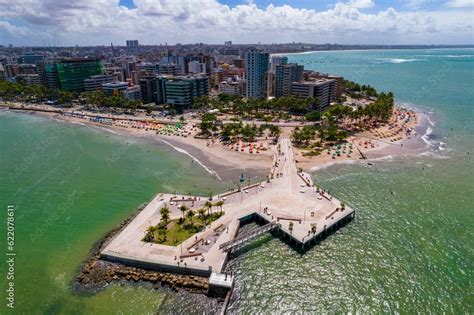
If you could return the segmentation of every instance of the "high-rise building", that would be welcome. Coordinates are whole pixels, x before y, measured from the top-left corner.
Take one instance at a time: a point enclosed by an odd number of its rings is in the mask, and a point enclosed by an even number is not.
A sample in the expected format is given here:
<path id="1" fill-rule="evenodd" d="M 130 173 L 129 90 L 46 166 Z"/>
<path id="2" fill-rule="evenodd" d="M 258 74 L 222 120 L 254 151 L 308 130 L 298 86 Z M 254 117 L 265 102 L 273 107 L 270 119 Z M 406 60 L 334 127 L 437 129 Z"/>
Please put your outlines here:
<path id="1" fill-rule="evenodd" d="M 295 82 L 299 82 L 303 80 L 303 75 L 304 67 L 303 65 L 299 65 L 295 63 L 289 64 L 283 64 L 275 66 L 275 97 L 289 96 L 291 93 L 291 84 Z"/>
<path id="2" fill-rule="evenodd" d="M 158 64 L 156 68 L 157 68 L 157 73 L 161 75 L 172 75 L 177 76 L 181 74 L 182 70 L 178 65 L 174 64 Z"/>
<path id="3" fill-rule="evenodd" d="M 27 53 L 22 55 L 21 55 L 18 61 L 23 64 L 39 64 L 42 60 L 43 62 L 44 56 L 42 55 L 30 53 Z"/>
<path id="4" fill-rule="evenodd" d="M 325 79 L 310 81 L 296 82 L 291 84 L 291 95 L 292 95 L 304 98 L 318 98 L 318 103 L 316 109 L 322 111 L 326 109 L 330 104 L 333 100 L 334 91 L 336 87 L 336 83 L 335 80 Z"/>
<path id="5" fill-rule="evenodd" d="M 304 80 L 308 81 L 322 79 L 331 79 L 335 80 L 336 88 L 335 86 L 333 98 L 337 100 L 341 100 L 344 86 L 344 79 L 342 76 L 332 75 L 330 74 L 311 71 L 305 71 L 304 76 Z"/>
<path id="6" fill-rule="evenodd" d="M 126 40 L 126 46 L 129 48 L 138 47 L 139 45 L 139 44 L 138 40 Z"/>
<path id="7" fill-rule="evenodd" d="M 206 73 L 206 65 L 205 63 L 201 63 L 198 61 L 195 60 L 188 63 L 188 73 L 193 74 L 201 74 Z"/>
<path id="8" fill-rule="evenodd" d="M 126 40 L 126 46 L 129 53 L 133 53 L 137 52 L 139 45 L 139 44 L 138 40 Z"/>
<path id="9" fill-rule="evenodd" d="M 162 57 L 160 62 L 160 66 L 165 65 L 176 65 L 179 69 L 179 74 L 182 75 L 186 74 L 186 62 L 184 56 L 174 55 L 167 55 L 169 56 L 164 56 Z"/>
<path id="10" fill-rule="evenodd" d="M 271 57 L 270 66 L 270 72 L 275 73 L 276 71 L 276 66 L 288 64 L 288 57 L 284 56 L 273 56 Z"/>
<path id="11" fill-rule="evenodd" d="M 84 80 L 84 87 L 86 92 L 96 91 L 104 89 L 103 88 L 103 84 L 113 82 L 113 78 L 114 79 L 112 75 L 94 75 L 89 78 Z"/>
<path id="12" fill-rule="evenodd" d="M 61 89 L 66 91 L 79 92 L 83 92 L 85 89 L 84 84 L 84 80 L 94 75 L 98 75 L 103 74 L 103 67 L 101 61 L 97 59 L 65 59 L 57 64 L 59 81 Z"/>
<path id="13" fill-rule="evenodd" d="M 173 77 L 159 76 L 156 80 L 156 92 L 157 96 L 156 99 L 158 104 L 165 103 L 171 105 L 177 110 L 180 111 L 191 107 L 195 98 L 200 96 L 209 94 L 209 79 L 204 76 L 189 76 Z"/>
<path id="14" fill-rule="evenodd" d="M 246 97 L 251 98 L 260 98 L 266 96 L 266 87 L 265 83 L 269 65 L 269 54 L 258 50 L 252 49 L 246 52 L 245 57 L 246 64 L 245 65 L 246 89 Z"/>
<path id="15" fill-rule="evenodd" d="M 152 103 L 153 102 L 158 103 L 157 101 L 156 88 L 156 80 L 157 80 L 156 76 L 149 76 L 139 80 L 140 89 L 141 93 L 141 98 L 144 104 Z"/>
<path id="16" fill-rule="evenodd" d="M 38 74 L 40 75 L 41 84 L 51 89 L 59 89 L 60 87 L 58 74 L 57 65 L 56 63 L 46 62 L 43 61 L 38 64 L 37 67 Z"/>
<path id="17" fill-rule="evenodd" d="M 284 65 L 288 64 L 288 57 L 284 56 L 272 56 L 270 60 L 270 68 L 268 72 L 267 84 L 268 96 L 276 96 L 276 67 L 280 65 Z"/>

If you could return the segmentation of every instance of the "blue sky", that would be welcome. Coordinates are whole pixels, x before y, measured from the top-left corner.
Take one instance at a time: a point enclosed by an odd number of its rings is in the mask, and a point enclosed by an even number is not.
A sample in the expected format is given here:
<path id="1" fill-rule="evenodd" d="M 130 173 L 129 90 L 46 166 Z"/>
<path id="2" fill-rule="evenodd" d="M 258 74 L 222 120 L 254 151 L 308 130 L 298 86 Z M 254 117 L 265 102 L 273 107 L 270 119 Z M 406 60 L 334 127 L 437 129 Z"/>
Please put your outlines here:
<path id="1" fill-rule="evenodd" d="M 126 39 L 136 39 L 145 44 L 176 43 L 222 43 L 228 39 L 238 43 L 279 43 L 292 42 L 358 44 L 474 44 L 474 0 L 271 0 L 42 0 L 0 0 L 0 44 L 29 45 L 98 45 L 123 44 Z"/>

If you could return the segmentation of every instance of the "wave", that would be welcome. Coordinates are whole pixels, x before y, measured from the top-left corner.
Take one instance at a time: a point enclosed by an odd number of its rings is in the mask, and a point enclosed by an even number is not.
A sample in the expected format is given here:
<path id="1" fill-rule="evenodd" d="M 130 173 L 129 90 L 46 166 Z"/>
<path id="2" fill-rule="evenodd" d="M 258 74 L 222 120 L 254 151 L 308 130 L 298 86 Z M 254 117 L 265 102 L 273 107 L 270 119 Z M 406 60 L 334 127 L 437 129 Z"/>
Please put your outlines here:
<path id="1" fill-rule="evenodd" d="M 118 135 L 122 135 L 124 134 L 115 131 L 111 129 L 98 126 L 93 126 L 95 127 L 102 130 Z"/>
<path id="2" fill-rule="evenodd" d="M 168 145 L 178 152 L 186 155 L 190 157 L 197 163 L 206 170 L 209 174 L 214 175 L 215 175 L 218 180 L 222 181 L 221 177 L 213 170 L 209 168 L 205 165 L 198 159 L 187 151 L 181 148 L 175 146 L 169 142 L 165 140 L 161 139 L 157 139 L 160 141 Z"/>
<path id="3" fill-rule="evenodd" d="M 75 121 L 70 121 L 70 123 L 79 125 L 83 126 L 87 126 L 87 125 L 81 122 Z"/>
<path id="4" fill-rule="evenodd" d="M 435 123 L 430 119 L 428 115 L 427 114 L 426 118 L 430 125 L 434 127 L 435 125 Z"/>
<path id="5" fill-rule="evenodd" d="M 365 161 L 393 161 L 394 157 L 395 156 L 389 155 L 384 156 L 375 158 L 369 158 Z"/>
<path id="6" fill-rule="evenodd" d="M 453 58 L 467 58 L 474 57 L 474 55 L 445 55 L 440 57 Z"/>
<path id="7" fill-rule="evenodd" d="M 320 170 L 329 168 L 336 165 L 344 165 L 355 164 L 359 162 L 360 161 L 352 160 L 346 160 L 342 161 L 339 161 L 329 162 L 316 166 L 312 167 L 309 171 L 310 173 L 315 172 Z"/>
<path id="8" fill-rule="evenodd" d="M 432 134 L 433 130 L 431 127 L 428 127 L 425 132 L 424 134 L 421 138 L 424 142 L 430 146 L 434 146 L 436 144 L 431 140 L 429 138 L 429 136 Z"/>
<path id="9" fill-rule="evenodd" d="M 443 159 L 450 159 L 450 157 L 446 155 L 437 153 L 438 152 L 432 151 L 426 151 L 417 155 L 417 156 L 422 157 L 427 157 L 439 159 L 445 160 Z"/>
<path id="10" fill-rule="evenodd" d="M 396 58 L 378 58 L 376 59 L 382 62 L 386 62 L 389 63 L 398 64 L 410 62 L 419 61 L 424 60 L 422 59 L 418 59 L 414 58 L 410 59 Z"/>
<path id="11" fill-rule="evenodd" d="M 438 150 L 440 151 L 444 151 L 446 150 L 445 145 L 445 143 L 441 141 L 442 142 L 439 142 Z"/>

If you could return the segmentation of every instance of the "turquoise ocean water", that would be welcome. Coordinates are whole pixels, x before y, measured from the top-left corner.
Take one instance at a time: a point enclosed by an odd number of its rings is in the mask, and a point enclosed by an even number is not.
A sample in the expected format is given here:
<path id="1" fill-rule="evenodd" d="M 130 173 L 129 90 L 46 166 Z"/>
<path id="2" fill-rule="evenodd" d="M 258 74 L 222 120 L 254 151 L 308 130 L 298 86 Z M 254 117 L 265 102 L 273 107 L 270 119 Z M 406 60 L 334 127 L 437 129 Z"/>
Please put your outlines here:
<path id="1" fill-rule="evenodd" d="M 304 64 L 305 68 L 342 75 L 352 80 L 373 85 L 377 90 L 393 91 L 398 102 L 425 112 L 432 121 L 424 139 L 431 145 L 425 154 L 375 161 L 373 166 L 362 164 L 336 166 L 318 171 L 314 175 L 316 181 L 357 210 L 356 219 L 304 255 L 300 255 L 278 240 L 268 235 L 257 240 L 231 262 L 236 271 L 236 288 L 229 307 L 230 312 L 251 314 L 305 311 L 309 313 L 357 312 L 364 313 L 443 313 L 473 313 L 474 209 L 474 50 L 470 49 L 323 52 L 289 55 L 290 61 Z M 211 303 L 198 297 L 151 290 L 142 285 L 113 285 L 93 294 L 79 294 L 71 289 L 70 285 L 76 270 L 94 242 L 129 215 L 139 204 L 148 200 L 158 191 L 174 191 L 206 194 L 226 187 L 202 169 L 196 169 L 190 159 L 168 148 L 77 125 L 67 125 L 37 116 L 2 112 L 0 116 L 0 195 L 1 205 L 0 218 L 4 223 L 7 204 L 13 204 L 16 209 L 15 314 L 95 314 L 202 313 Z M 5 264 L 1 263 L 1 314 L 5 313 Z M 0 247 L 2 258 L 6 249 L 3 240 Z M 3 223 L 0 232 L 4 241 L 5 227 Z"/>

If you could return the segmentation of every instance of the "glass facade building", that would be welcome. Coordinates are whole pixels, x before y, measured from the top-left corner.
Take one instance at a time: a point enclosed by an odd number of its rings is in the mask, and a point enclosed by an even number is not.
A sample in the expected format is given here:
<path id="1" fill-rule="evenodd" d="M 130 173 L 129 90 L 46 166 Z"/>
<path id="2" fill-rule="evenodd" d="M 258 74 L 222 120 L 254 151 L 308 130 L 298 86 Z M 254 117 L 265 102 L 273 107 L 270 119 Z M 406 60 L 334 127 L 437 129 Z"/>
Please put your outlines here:
<path id="1" fill-rule="evenodd" d="M 85 91 L 84 80 L 90 78 L 91 76 L 103 74 L 103 66 L 100 60 L 94 59 L 71 59 L 69 60 L 63 60 L 57 64 L 60 87 L 62 90 L 74 92 L 81 92 Z"/>
<path id="2" fill-rule="evenodd" d="M 266 78 L 269 67 L 269 54 L 255 49 L 250 49 L 252 50 L 247 51 L 245 56 L 246 66 L 245 64 L 246 88 L 246 97 L 251 98 L 260 98 L 266 96 Z"/>

